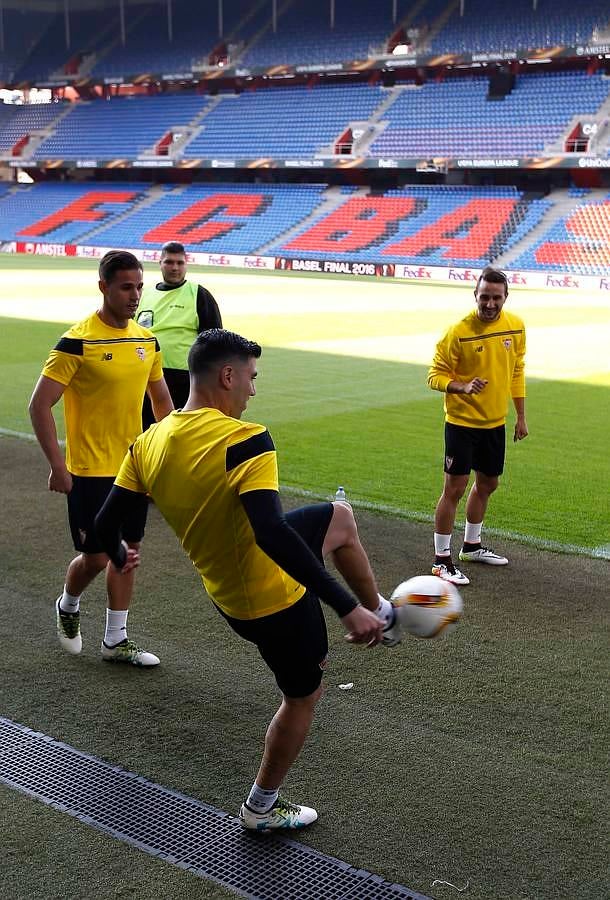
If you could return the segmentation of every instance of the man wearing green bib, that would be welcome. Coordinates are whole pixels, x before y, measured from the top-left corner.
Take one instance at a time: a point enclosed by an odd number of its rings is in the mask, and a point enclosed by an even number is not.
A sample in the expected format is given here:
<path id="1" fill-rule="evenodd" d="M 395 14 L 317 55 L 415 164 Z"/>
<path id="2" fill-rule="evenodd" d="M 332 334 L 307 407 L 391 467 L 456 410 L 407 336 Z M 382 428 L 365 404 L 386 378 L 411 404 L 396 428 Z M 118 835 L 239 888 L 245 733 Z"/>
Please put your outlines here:
<path id="1" fill-rule="evenodd" d="M 164 376 L 176 410 L 182 408 L 189 395 L 188 352 L 198 334 L 202 331 L 212 328 L 223 328 L 218 304 L 212 294 L 204 287 L 186 279 L 186 255 L 184 245 L 176 241 L 171 241 L 164 244 L 161 251 L 160 267 L 163 279 L 153 287 L 144 288 L 136 316 L 137 323 L 148 328 L 154 333 L 162 351 Z M 155 421 L 150 401 L 145 394 L 142 416 L 144 431 Z"/>

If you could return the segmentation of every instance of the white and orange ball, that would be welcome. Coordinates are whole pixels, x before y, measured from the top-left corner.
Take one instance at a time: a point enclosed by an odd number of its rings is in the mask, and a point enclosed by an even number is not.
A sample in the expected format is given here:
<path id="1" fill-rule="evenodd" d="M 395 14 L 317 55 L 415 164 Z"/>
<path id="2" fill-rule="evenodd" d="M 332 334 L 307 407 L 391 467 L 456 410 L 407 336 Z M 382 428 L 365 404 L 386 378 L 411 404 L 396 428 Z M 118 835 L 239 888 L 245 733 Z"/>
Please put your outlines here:
<path id="1" fill-rule="evenodd" d="M 390 600 L 397 609 L 397 617 L 403 629 L 414 636 L 425 638 L 433 638 L 447 634 L 454 630 L 462 614 L 463 608 L 462 599 L 457 589 L 453 584 L 433 575 L 423 575 L 413 577 L 399 584 L 392 593 Z"/>

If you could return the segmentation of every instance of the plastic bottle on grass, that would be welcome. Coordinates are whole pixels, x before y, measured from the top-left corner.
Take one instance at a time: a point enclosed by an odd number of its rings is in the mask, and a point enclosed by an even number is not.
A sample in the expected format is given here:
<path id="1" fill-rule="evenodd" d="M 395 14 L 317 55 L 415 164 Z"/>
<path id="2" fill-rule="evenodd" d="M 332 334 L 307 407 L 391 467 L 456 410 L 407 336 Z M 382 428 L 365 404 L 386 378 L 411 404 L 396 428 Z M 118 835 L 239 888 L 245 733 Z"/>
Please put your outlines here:
<path id="1" fill-rule="evenodd" d="M 348 502 L 347 500 L 346 493 L 344 487 L 340 485 L 335 493 L 334 499 L 337 501 L 341 501 Z"/>

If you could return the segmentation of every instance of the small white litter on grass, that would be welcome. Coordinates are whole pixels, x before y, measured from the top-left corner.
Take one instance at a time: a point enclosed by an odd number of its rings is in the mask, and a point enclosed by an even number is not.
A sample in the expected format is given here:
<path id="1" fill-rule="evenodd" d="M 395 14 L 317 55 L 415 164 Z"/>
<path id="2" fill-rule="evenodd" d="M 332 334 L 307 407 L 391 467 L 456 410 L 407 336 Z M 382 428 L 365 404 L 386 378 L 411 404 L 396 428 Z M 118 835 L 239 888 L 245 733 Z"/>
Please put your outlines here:
<path id="1" fill-rule="evenodd" d="M 349 682 L 349 683 L 340 684 L 338 685 L 339 689 L 343 690 L 345 691 L 350 690 L 353 688 L 354 684 L 353 682 Z"/>
<path id="2" fill-rule="evenodd" d="M 467 890 L 469 886 L 469 879 L 463 888 L 457 887 L 456 885 L 444 880 L 436 879 L 432 882 L 432 886 L 439 885 L 445 885 L 449 886 L 453 888 L 459 892 L 463 892 Z"/>

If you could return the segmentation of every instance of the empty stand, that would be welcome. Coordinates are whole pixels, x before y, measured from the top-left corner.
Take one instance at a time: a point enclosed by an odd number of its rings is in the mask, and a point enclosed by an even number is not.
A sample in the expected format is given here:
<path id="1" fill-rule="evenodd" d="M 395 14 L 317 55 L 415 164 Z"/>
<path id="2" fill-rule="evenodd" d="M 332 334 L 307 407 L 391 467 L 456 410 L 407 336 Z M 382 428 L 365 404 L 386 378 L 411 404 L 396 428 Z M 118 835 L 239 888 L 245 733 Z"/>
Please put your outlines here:
<path id="1" fill-rule="evenodd" d="M 185 126 L 204 109 L 209 99 L 194 93 L 184 93 L 178 97 L 172 96 L 119 98 L 75 103 L 72 112 L 60 122 L 54 134 L 40 145 L 35 156 L 40 159 L 87 157 L 110 159 L 124 157 L 133 158 L 147 152 L 153 155 L 155 145 L 169 129 Z"/>
<path id="2" fill-rule="evenodd" d="M 561 136 L 576 111 L 585 114 L 595 114 L 610 92 L 610 82 L 599 75 L 590 76 L 581 71 L 519 76 L 512 92 L 499 102 L 487 102 L 488 81 L 484 78 L 453 78 L 440 83 L 429 82 L 420 87 L 404 87 L 398 98 L 382 117 L 388 124 L 386 130 L 374 140 L 368 151 L 371 156 L 448 156 L 495 155 L 530 156 L 538 154 Z"/>

